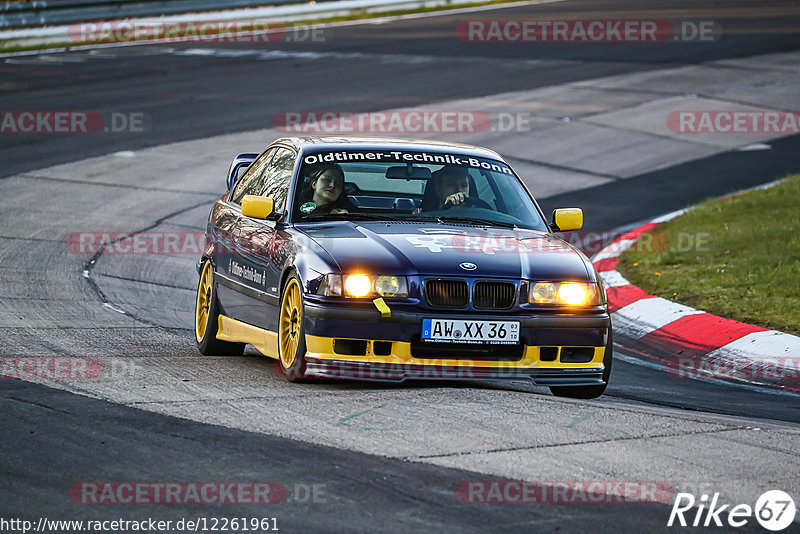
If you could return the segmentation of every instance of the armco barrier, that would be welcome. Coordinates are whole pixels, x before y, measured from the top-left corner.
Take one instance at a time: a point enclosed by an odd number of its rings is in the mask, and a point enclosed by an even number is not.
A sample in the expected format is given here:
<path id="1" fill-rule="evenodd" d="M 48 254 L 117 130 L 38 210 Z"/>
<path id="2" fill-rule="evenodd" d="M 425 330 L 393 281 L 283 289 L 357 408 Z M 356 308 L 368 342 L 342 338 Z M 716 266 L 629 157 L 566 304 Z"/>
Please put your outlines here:
<path id="1" fill-rule="evenodd" d="M 270 5 L 298 3 L 298 0 L 242 0 L 56 0 L 42 1 L 34 0 L 25 2 L 20 1 L 0 3 L 0 29 L 49 25 L 67 24 L 80 21 L 119 19 L 123 18 L 171 15 L 185 13 L 264 6 L 266 2 Z"/>

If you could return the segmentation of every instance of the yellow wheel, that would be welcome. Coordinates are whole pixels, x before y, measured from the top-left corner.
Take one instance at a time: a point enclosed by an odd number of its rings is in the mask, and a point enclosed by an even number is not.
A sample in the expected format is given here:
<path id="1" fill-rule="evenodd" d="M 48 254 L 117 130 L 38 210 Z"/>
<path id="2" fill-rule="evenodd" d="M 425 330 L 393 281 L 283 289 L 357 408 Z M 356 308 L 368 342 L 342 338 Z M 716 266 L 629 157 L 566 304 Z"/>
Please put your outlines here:
<path id="1" fill-rule="evenodd" d="M 305 356 L 305 338 L 302 313 L 302 292 L 299 280 L 294 274 L 288 279 L 283 291 L 281 302 L 279 324 L 279 360 L 288 380 L 295 381 L 304 378 L 306 365 Z"/>
<path id="2" fill-rule="evenodd" d="M 203 355 L 241 355 L 244 350 L 244 343 L 235 343 L 218 340 L 216 336 L 218 329 L 218 319 L 220 312 L 215 287 L 213 281 L 214 270 L 211 261 L 204 261 L 198 285 L 195 312 L 195 336 L 198 349 Z"/>
<path id="3" fill-rule="evenodd" d="M 202 342 L 206 332 L 208 321 L 211 303 L 213 284 L 213 269 L 210 262 L 206 261 L 204 264 L 198 285 L 195 315 L 195 328 L 196 340 L 198 343 Z"/>

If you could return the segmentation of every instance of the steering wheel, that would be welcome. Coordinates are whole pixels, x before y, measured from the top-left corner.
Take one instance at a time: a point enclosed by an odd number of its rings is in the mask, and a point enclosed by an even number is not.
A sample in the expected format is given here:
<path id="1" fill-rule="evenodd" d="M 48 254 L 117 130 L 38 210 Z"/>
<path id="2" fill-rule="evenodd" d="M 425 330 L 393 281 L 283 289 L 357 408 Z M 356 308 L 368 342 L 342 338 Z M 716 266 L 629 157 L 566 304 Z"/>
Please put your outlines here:
<path id="1" fill-rule="evenodd" d="M 450 209 L 456 207 L 470 207 L 490 209 L 490 206 L 484 201 L 480 199 L 472 197 L 465 197 L 464 201 L 459 204 L 454 204 L 449 201 L 445 203 L 442 209 Z"/>

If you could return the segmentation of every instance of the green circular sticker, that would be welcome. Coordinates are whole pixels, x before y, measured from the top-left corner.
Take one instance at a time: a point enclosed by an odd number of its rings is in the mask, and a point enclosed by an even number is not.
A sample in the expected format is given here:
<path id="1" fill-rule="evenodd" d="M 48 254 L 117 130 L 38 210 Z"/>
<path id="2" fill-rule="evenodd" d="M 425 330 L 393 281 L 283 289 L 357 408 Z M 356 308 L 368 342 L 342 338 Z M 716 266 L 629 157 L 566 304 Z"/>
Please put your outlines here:
<path id="1" fill-rule="evenodd" d="M 310 213 L 314 211 L 317 205 L 313 202 L 309 202 L 302 204 L 300 207 L 300 211 L 304 213 Z"/>

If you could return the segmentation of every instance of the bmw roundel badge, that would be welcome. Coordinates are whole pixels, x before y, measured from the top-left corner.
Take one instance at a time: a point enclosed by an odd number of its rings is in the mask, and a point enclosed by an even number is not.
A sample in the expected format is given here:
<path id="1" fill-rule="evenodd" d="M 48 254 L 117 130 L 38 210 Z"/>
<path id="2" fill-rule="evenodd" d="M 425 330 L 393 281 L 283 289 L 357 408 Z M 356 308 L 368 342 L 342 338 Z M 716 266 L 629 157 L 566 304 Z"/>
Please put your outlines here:
<path id="1" fill-rule="evenodd" d="M 470 271 L 474 270 L 478 267 L 475 263 L 469 262 L 461 262 L 460 267 L 466 270 Z"/>

